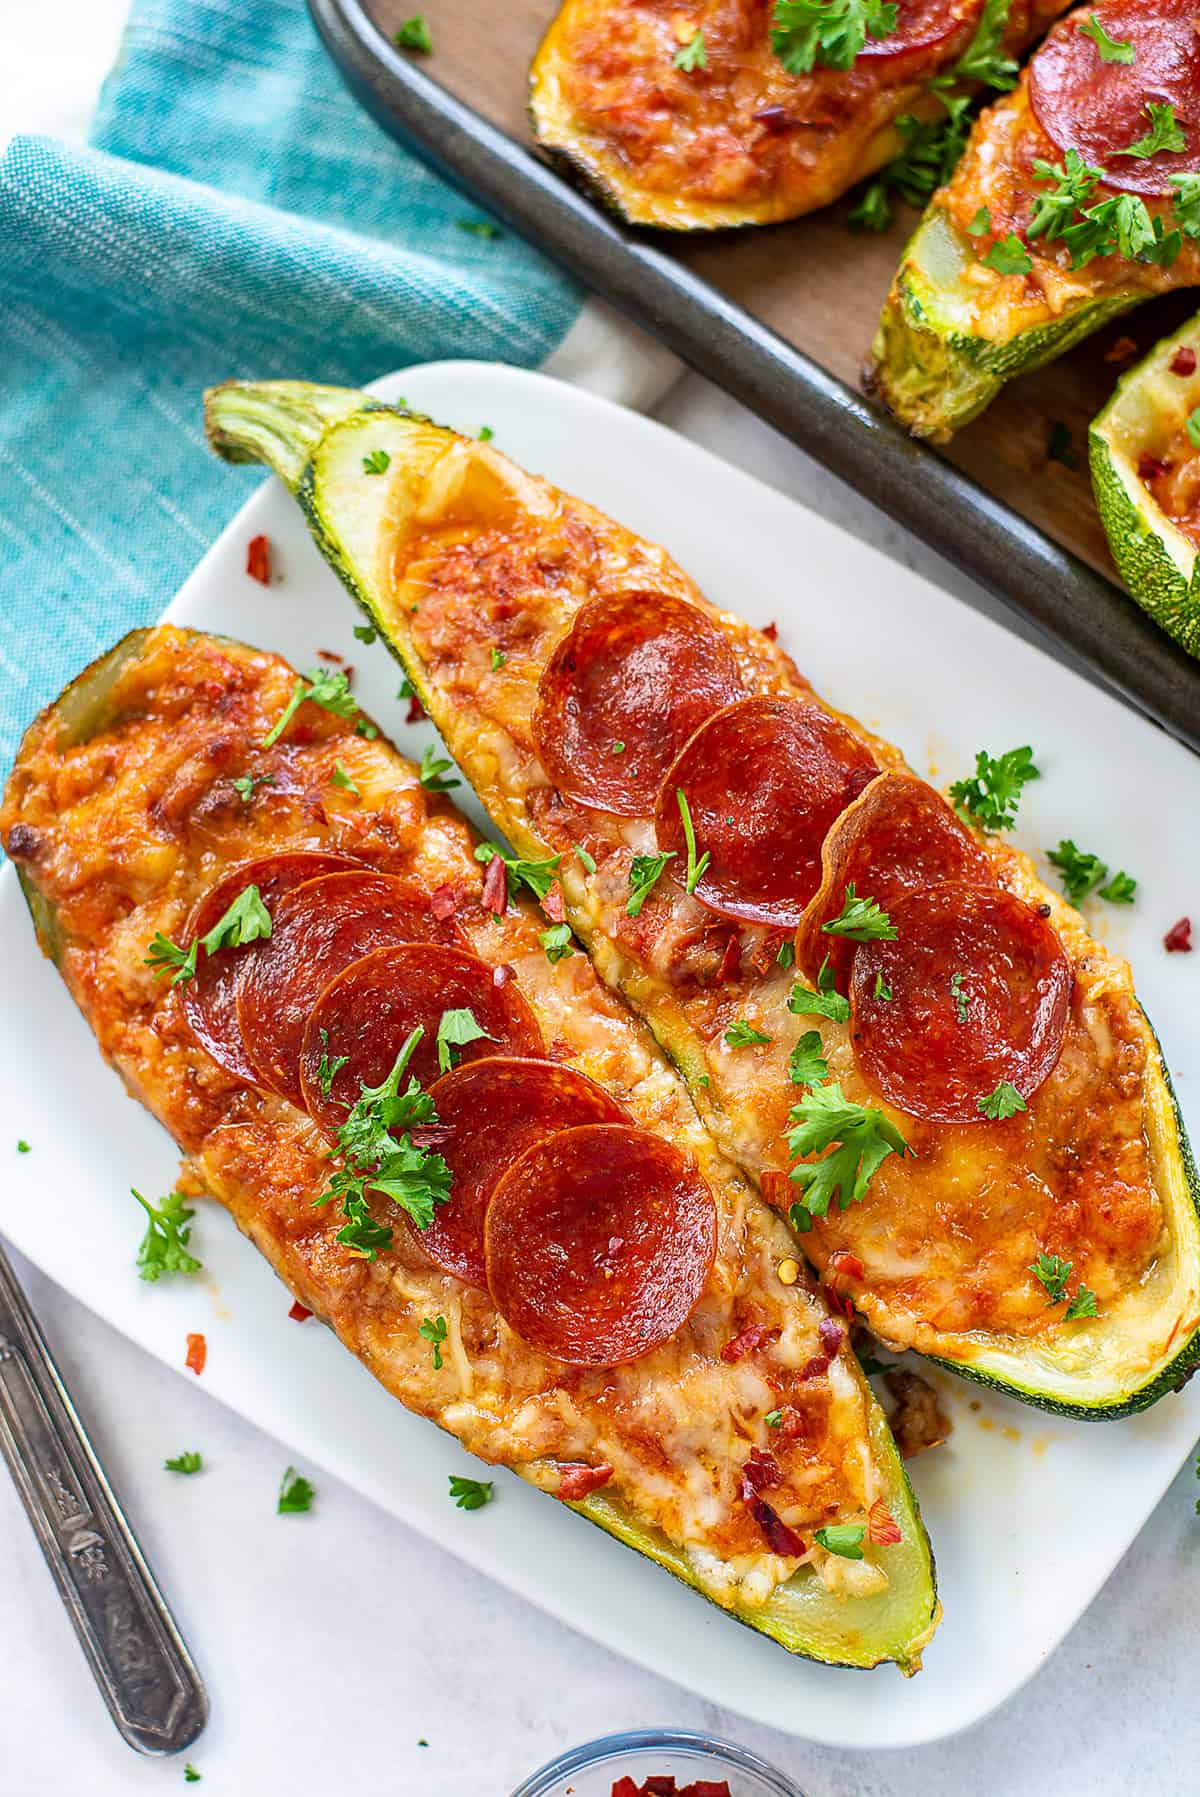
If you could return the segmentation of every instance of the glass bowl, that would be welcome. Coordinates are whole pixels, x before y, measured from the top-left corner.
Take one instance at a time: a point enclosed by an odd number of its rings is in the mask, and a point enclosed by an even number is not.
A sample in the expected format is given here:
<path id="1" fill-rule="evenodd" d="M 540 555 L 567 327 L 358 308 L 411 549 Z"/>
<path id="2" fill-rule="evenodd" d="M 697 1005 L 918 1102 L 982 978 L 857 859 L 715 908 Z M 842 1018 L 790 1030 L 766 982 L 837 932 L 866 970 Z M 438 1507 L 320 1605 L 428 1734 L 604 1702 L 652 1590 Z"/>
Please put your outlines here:
<path id="1" fill-rule="evenodd" d="M 731 1797 L 805 1797 L 798 1786 L 754 1755 L 730 1743 L 687 1732 L 650 1730 L 610 1735 L 567 1751 L 540 1769 L 516 1789 L 511 1797 L 610 1797 L 612 1785 L 620 1776 L 630 1776 L 638 1786 L 648 1777 L 674 1775 L 681 1786 L 696 1780 L 728 1780 Z"/>

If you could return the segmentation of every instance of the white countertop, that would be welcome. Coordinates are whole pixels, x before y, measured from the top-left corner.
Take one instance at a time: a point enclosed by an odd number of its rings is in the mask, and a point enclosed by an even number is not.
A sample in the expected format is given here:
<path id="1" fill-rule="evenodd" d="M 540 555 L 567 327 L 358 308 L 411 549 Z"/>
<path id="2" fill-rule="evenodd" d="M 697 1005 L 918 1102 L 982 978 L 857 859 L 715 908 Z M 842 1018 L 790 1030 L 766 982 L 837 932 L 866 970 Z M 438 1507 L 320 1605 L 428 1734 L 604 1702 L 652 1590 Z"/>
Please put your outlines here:
<path id="1" fill-rule="evenodd" d="M 718 1733 L 759 1751 L 816 1797 L 1039 1797 L 1051 1791 L 1167 1796 L 1195 1792 L 1200 1728 L 1191 1655 L 1200 1528 L 1193 1501 L 1200 1487 L 1186 1468 L 1095 1605 L 1024 1693 L 970 1733 L 930 1749 L 873 1755 L 830 1752 L 748 1724 L 689 1695 L 600 1649 L 468 1570 L 332 1479 L 314 1474 L 319 1495 L 312 1515 L 278 1518 L 274 1502 L 290 1451 L 143 1354 L 21 1262 L 17 1268 L 74 1396 L 205 1676 L 213 1709 L 209 1727 L 189 1755 L 213 1796 L 294 1797 L 355 1784 L 407 1797 L 503 1797 L 522 1776 L 567 1746 L 615 1730 L 658 1724 Z M 104 1713 L 9 1481 L 0 1471 L 0 1608 L 6 1651 L 0 1694 L 0 1797 L 120 1797 L 183 1785 L 182 1764 L 141 1761 L 121 1743 Z M 83 137 L 95 90 L 116 46 L 125 0 L 65 0 L 48 31 L 37 9 L 9 7 L 0 73 L 0 143 L 16 129 Z M 714 388 L 688 376 L 658 411 L 667 422 L 814 506 L 988 611 L 1001 609 Z M 206 1471 L 188 1480 L 162 1471 L 164 1455 L 200 1448 Z M 1048 1529 L 1070 1530 L 1071 1516 L 1047 1517 Z"/>

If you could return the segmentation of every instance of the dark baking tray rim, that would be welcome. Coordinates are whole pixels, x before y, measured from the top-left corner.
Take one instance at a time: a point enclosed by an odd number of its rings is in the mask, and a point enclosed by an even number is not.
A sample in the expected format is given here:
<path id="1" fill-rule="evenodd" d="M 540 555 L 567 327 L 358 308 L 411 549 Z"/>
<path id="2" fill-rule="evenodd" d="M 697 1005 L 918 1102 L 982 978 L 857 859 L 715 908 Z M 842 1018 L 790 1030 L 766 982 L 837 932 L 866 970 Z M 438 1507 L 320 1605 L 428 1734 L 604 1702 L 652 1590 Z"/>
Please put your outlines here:
<path id="1" fill-rule="evenodd" d="M 1200 752 L 1200 666 L 1118 588 L 898 426 L 863 397 L 665 252 L 652 235 L 635 235 L 608 216 L 533 150 L 494 126 L 394 48 L 357 0 L 307 0 L 316 28 L 351 91 L 377 122 L 494 214 L 779 431 L 1079 659 L 1089 670 L 1192 749 Z"/>

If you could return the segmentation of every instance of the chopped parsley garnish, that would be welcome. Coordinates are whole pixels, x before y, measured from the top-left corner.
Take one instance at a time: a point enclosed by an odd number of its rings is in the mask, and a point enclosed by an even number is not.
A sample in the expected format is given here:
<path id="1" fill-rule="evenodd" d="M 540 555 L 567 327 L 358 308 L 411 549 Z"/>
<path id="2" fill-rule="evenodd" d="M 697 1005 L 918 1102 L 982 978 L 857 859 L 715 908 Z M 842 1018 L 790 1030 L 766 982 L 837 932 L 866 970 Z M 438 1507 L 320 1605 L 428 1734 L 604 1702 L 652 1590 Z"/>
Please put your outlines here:
<path id="1" fill-rule="evenodd" d="M 481 219 L 460 218 L 456 222 L 459 229 L 482 240 L 491 241 L 503 235 L 500 227 L 490 220 Z M 485 426 L 488 436 L 484 436 L 483 431 L 480 432 L 480 439 L 486 441 L 492 434 L 489 428 Z"/>
<path id="2" fill-rule="evenodd" d="M 1065 167 L 1035 157 L 1032 170 L 1039 181 L 1054 183 L 1053 187 L 1036 193 L 1026 232 L 1030 240 L 1043 236 L 1050 242 L 1062 237 L 1077 213 L 1083 209 L 1102 177 L 1102 171 L 1085 163 L 1076 150 L 1066 151 Z"/>
<path id="3" fill-rule="evenodd" d="M 197 1451 L 186 1451 L 175 1457 L 166 1459 L 164 1463 L 164 1469 L 174 1473 L 185 1475 L 193 1475 L 202 1470 L 202 1455 Z"/>
<path id="4" fill-rule="evenodd" d="M 137 1255 L 138 1276 L 148 1282 L 155 1282 L 164 1275 L 193 1274 L 201 1270 L 202 1263 L 188 1252 L 193 1211 L 187 1207 L 184 1195 L 176 1191 L 169 1194 L 156 1206 L 148 1201 L 135 1189 L 131 1188 L 132 1194 L 147 1214 L 149 1221 Z"/>
<path id="5" fill-rule="evenodd" d="M 877 940 L 896 940 L 897 932 L 888 915 L 874 900 L 867 896 L 857 896 L 853 881 L 846 886 L 842 913 L 822 925 L 823 932 L 862 942 Z"/>
<path id="6" fill-rule="evenodd" d="M 833 974 L 826 957 L 818 973 L 816 991 L 798 982 L 793 986 L 787 1002 L 789 1011 L 795 1015 L 819 1015 L 835 1022 L 847 1022 L 850 1015 L 849 1000 L 835 990 Z"/>
<path id="7" fill-rule="evenodd" d="M 707 850 L 698 859 L 696 853 L 696 837 L 687 799 L 682 789 L 676 788 L 676 796 L 685 838 L 687 853 L 687 866 L 685 889 L 688 894 L 693 893 L 710 862 L 711 856 Z"/>
<path id="8" fill-rule="evenodd" d="M 975 777 L 956 782 L 949 789 L 956 808 L 986 830 L 997 831 L 1012 828 L 1023 789 L 1028 782 L 1041 776 L 1033 761 L 1033 751 L 1027 744 L 994 758 L 985 751 L 977 751 Z"/>
<path id="9" fill-rule="evenodd" d="M 315 669 L 296 679 L 292 694 L 284 711 L 263 740 L 263 747 L 272 747 L 287 728 L 303 703 L 309 700 L 320 708 L 348 720 L 356 716 L 359 708 L 350 691 L 348 678 L 344 670 Z M 368 734 L 374 734 L 374 727 L 368 727 Z"/>
<path id="10" fill-rule="evenodd" d="M 539 941 L 549 962 L 555 964 L 566 958 L 570 957 L 576 952 L 570 927 L 566 922 L 561 922 L 539 933 Z"/>
<path id="11" fill-rule="evenodd" d="M 960 970 L 954 972 L 951 977 L 950 987 L 956 1013 L 956 1019 L 959 1025 L 965 1024 L 968 1019 L 968 1007 L 967 996 L 963 989 L 964 974 Z"/>
<path id="12" fill-rule="evenodd" d="M 505 663 L 507 658 L 505 653 L 494 646 L 490 652 L 490 658 L 491 670 L 495 672 L 502 668 Z"/>
<path id="13" fill-rule="evenodd" d="M 1099 896 L 1110 903 L 1121 904 L 1134 902 L 1137 884 L 1137 880 L 1122 870 L 1118 870 L 1106 884 L 1100 888 Z"/>
<path id="14" fill-rule="evenodd" d="M 242 947 L 260 939 L 269 939 L 272 929 L 271 918 L 263 902 L 257 885 L 251 883 L 238 895 L 212 929 L 200 938 L 200 945 L 209 956 L 222 949 Z"/>
<path id="15" fill-rule="evenodd" d="M 1042 1251 L 1029 1269 L 1045 1290 L 1048 1305 L 1055 1306 L 1066 1298 L 1066 1288 L 1073 1270 L 1073 1262 Z M 1096 1316 L 1098 1312 L 1095 1294 L 1085 1284 L 1080 1284 L 1065 1313 L 1064 1320 L 1069 1321 Z"/>
<path id="16" fill-rule="evenodd" d="M 482 1481 L 467 1477 L 449 1475 L 449 1494 L 458 1508 L 470 1511 L 480 1509 L 493 1498 L 493 1481 Z"/>
<path id="17" fill-rule="evenodd" d="M 707 69 L 707 58 L 703 31 L 698 29 L 688 43 L 679 48 L 672 59 L 673 66 L 687 73 Z"/>
<path id="18" fill-rule="evenodd" d="M 367 645 L 373 644 L 378 639 L 378 628 L 371 622 L 353 627 L 353 635 L 355 639 Z"/>
<path id="19" fill-rule="evenodd" d="M 311 1508 L 315 1494 L 312 1484 L 305 1478 L 297 1474 L 296 1469 L 289 1465 L 283 1477 L 278 1500 L 277 1514 L 307 1513 Z"/>
<path id="20" fill-rule="evenodd" d="M 1161 152 L 1181 153 L 1187 149 L 1187 139 L 1176 118 L 1173 104 L 1148 101 L 1144 109 L 1150 121 L 1150 127 L 1146 134 L 1124 149 L 1115 151 L 1115 155 L 1147 159 Z"/>
<path id="21" fill-rule="evenodd" d="M 1079 458 L 1072 446 L 1072 435 L 1070 429 L 1061 421 L 1056 420 L 1051 422 L 1047 445 L 1047 459 L 1058 462 L 1070 469 L 1077 470 L 1079 465 Z"/>
<path id="22" fill-rule="evenodd" d="M 939 92 L 938 96 L 947 109 L 948 117 L 927 121 L 906 114 L 895 119 L 895 128 L 906 148 L 890 162 L 862 190 L 861 198 L 849 213 L 848 222 L 852 228 L 881 232 L 887 230 L 892 218 L 890 195 L 894 192 L 908 204 L 918 208 L 949 178 L 963 151 L 968 135 L 970 96 Z"/>
<path id="23" fill-rule="evenodd" d="M 724 1040 L 728 1046 L 736 1048 L 754 1045 L 761 1045 L 770 1043 L 772 1039 L 770 1035 L 753 1027 L 743 1019 L 739 1019 L 724 1032 Z"/>
<path id="24" fill-rule="evenodd" d="M 249 804 L 252 800 L 255 789 L 261 785 L 274 785 L 274 777 L 270 774 L 262 776 L 251 776 L 247 775 L 234 778 L 232 782 L 233 789 L 244 802 Z"/>
<path id="25" fill-rule="evenodd" d="M 29 1142 L 23 1139 L 19 1139 L 16 1145 L 18 1154 L 27 1154 L 32 1150 Z"/>
<path id="26" fill-rule="evenodd" d="M 1065 1313 L 1064 1320 L 1070 1321 L 1098 1316 L 1098 1308 L 1095 1294 L 1085 1285 L 1081 1284 Z"/>
<path id="27" fill-rule="evenodd" d="M 492 427 L 485 424 L 481 428 L 478 434 L 478 440 L 482 443 L 490 442 L 494 437 L 495 433 Z M 497 230 L 495 234 L 499 235 L 500 234 Z"/>
<path id="28" fill-rule="evenodd" d="M 1008 23 L 1010 0 L 986 0 L 975 34 L 963 55 L 951 72 L 951 80 L 974 83 L 1004 91 L 1016 85 L 1017 65 L 1014 59 L 1003 53 L 1003 42 Z"/>
<path id="29" fill-rule="evenodd" d="M 809 73 L 817 64 L 840 70 L 849 70 L 864 47 L 868 35 L 879 40 L 895 32 L 899 7 L 884 0 L 776 0 L 770 35 L 771 50 L 790 75 Z"/>
<path id="30" fill-rule="evenodd" d="M 819 1031 L 810 1030 L 803 1033 L 793 1048 L 789 1060 L 789 1077 L 795 1085 L 814 1086 L 823 1082 L 828 1076 L 828 1066 L 823 1054 L 823 1046 Z"/>
<path id="31" fill-rule="evenodd" d="M 507 868 L 509 899 L 514 899 L 521 886 L 525 885 L 539 902 L 544 900 L 554 882 L 562 857 L 561 853 L 539 861 L 533 861 L 507 855 L 494 843 L 485 842 L 478 845 L 474 851 L 475 859 L 486 866 L 498 854 Z"/>
<path id="32" fill-rule="evenodd" d="M 1062 232 L 1062 238 L 1071 255 L 1072 271 L 1086 267 L 1094 258 L 1118 254 L 1123 258 L 1170 267 L 1178 256 L 1182 243 L 1179 229 L 1166 232 L 1162 216 L 1151 217 L 1144 201 L 1134 195 L 1125 193 L 1091 207 L 1083 213 L 1078 222 Z"/>
<path id="33" fill-rule="evenodd" d="M 328 1033 L 323 1027 L 319 1032 L 322 1048 L 322 1052 L 318 1068 L 318 1078 L 323 1096 L 328 1098 L 331 1094 L 332 1083 L 337 1074 L 349 1062 L 349 1057 L 344 1054 L 331 1059 L 328 1053 Z"/>
<path id="34" fill-rule="evenodd" d="M 812 1217 L 824 1217 L 835 1195 L 841 1211 L 863 1198 L 872 1177 L 889 1154 L 911 1154 L 904 1137 L 882 1112 L 847 1101 L 838 1081 L 810 1089 L 790 1111 L 786 1139 L 791 1156 L 800 1162 L 789 1173 L 803 1196 L 788 1209 L 792 1226 L 802 1233 L 811 1227 Z M 803 1157 L 833 1150 L 814 1162 L 806 1162 Z"/>
<path id="35" fill-rule="evenodd" d="M 436 793 L 444 792 L 457 787 L 462 783 L 456 778 L 452 777 L 447 778 L 447 772 L 453 765 L 450 759 L 438 756 L 436 744 L 426 745 L 422 758 L 419 778 L 421 783 L 426 789 Z"/>
<path id="36" fill-rule="evenodd" d="M 202 1781 L 202 1776 L 191 1762 L 186 1762 L 184 1768 L 184 1776 L 185 1782 L 193 1783 Z"/>
<path id="37" fill-rule="evenodd" d="M 630 868 L 630 881 L 631 893 L 626 906 L 626 914 L 634 918 L 639 915 L 649 894 L 661 877 L 668 863 L 675 855 L 675 851 L 667 851 L 652 855 L 634 855 Z"/>
<path id="38" fill-rule="evenodd" d="M 355 796 L 361 796 L 359 788 L 352 778 L 346 771 L 342 763 L 338 760 L 335 764 L 331 777 L 331 783 L 337 788 L 347 791 Z"/>
<path id="39" fill-rule="evenodd" d="M 456 1063 L 455 1050 L 481 1039 L 492 1040 L 487 1031 L 481 1027 L 469 1008 L 448 1009 L 442 1014 L 436 1037 L 437 1058 L 440 1072 L 449 1072 Z"/>
<path id="40" fill-rule="evenodd" d="M 597 869 L 597 865 L 593 856 L 579 844 L 572 844 L 574 852 L 587 874 L 594 875 Z"/>
<path id="41" fill-rule="evenodd" d="M 1174 219 L 1184 236 L 1200 237 L 1200 174 L 1185 174 L 1168 176 L 1169 185 L 1175 189 L 1175 197 L 1173 203 Z"/>
<path id="42" fill-rule="evenodd" d="M 156 979 L 169 970 L 174 969 L 171 986 L 184 984 L 195 976 L 199 941 L 194 939 L 186 950 L 180 948 L 158 931 L 151 942 L 144 963 L 152 969 Z"/>
<path id="43" fill-rule="evenodd" d="M 389 467 L 391 458 L 389 452 L 383 449 L 377 449 L 362 457 L 362 463 L 365 474 L 375 476 L 384 474 Z"/>
<path id="44" fill-rule="evenodd" d="M 767 1427 L 772 1428 L 778 1428 L 782 1422 L 782 1413 L 780 1409 L 775 1409 L 765 1414 L 764 1421 Z"/>
<path id="45" fill-rule="evenodd" d="M 441 1347 L 447 1337 L 447 1324 L 444 1315 L 439 1315 L 433 1319 L 426 1317 L 419 1326 L 418 1334 L 432 1345 L 432 1362 L 434 1370 L 441 1371 L 444 1365 Z"/>
<path id="46" fill-rule="evenodd" d="M 982 259 L 984 264 L 1003 276 L 1024 275 L 1032 270 L 1032 260 L 1020 238 L 1010 231 L 1005 237 L 996 241 Z"/>
<path id="47" fill-rule="evenodd" d="M 427 55 L 432 54 L 433 46 L 429 27 L 423 15 L 416 15 L 404 21 L 394 35 L 393 40 L 397 47 Z"/>
<path id="48" fill-rule="evenodd" d="M 978 1108 L 989 1120 L 1006 1120 L 1016 1114 L 1027 1110 L 1027 1103 L 1021 1094 L 1010 1082 L 1001 1080 L 997 1085 L 993 1092 L 978 1100 Z"/>
<path id="49" fill-rule="evenodd" d="M 1132 65 L 1136 59 L 1133 43 L 1115 40 L 1107 32 L 1097 16 L 1093 13 L 1077 27 L 1080 34 L 1094 40 L 1102 62 Z"/>
<path id="50" fill-rule="evenodd" d="M 1047 852 L 1047 859 L 1061 872 L 1064 894 L 1075 904 L 1080 904 L 1107 876 L 1107 865 L 1097 856 L 1080 851 L 1071 839 L 1062 839 L 1056 848 Z"/>
<path id="51" fill-rule="evenodd" d="M 776 964 L 786 970 L 794 966 L 795 956 L 794 942 L 786 937 L 781 943 L 776 956 Z"/>
<path id="52" fill-rule="evenodd" d="M 859 1561 L 864 1558 L 862 1544 L 866 1532 L 865 1525 L 844 1524 L 819 1527 L 814 1532 L 814 1540 L 830 1553 L 843 1558 Z"/>
<path id="53" fill-rule="evenodd" d="M 1187 436 L 1193 447 L 1200 448 L 1200 407 L 1196 407 L 1188 416 L 1185 427 Z"/>
<path id="54" fill-rule="evenodd" d="M 988 235 L 992 229 L 992 222 L 989 208 L 985 205 L 980 207 L 967 226 L 968 235 Z"/>
<path id="55" fill-rule="evenodd" d="M 885 982 L 881 971 L 877 971 L 875 977 L 873 995 L 876 999 L 882 1002 L 892 1002 L 893 996 L 891 988 Z"/>

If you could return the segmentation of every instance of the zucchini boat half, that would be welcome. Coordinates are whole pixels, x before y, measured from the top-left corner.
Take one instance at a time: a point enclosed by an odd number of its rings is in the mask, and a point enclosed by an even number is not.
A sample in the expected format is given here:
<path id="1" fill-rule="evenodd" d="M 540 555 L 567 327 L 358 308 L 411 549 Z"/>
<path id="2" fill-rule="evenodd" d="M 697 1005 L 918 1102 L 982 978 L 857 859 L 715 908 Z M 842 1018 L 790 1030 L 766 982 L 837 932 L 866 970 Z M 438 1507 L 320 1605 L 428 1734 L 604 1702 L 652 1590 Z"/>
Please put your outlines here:
<path id="1" fill-rule="evenodd" d="M 793 1653 L 862 1668 L 890 1659 L 912 1672 L 938 1618 L 929 1548 L 895 1444 L 839 1325 L 817 1290 L 794 1278 L 790 1236 L 701 1129 L 680 1080 L 581 954 L 550 953 L 544 916 L 486 880 L 471 830 L 356 710 L 341 675 L 304 683 L 280 659 L 226 640 L 163 627 L 134 633 L 79 677 L 27 731 L 4 797 L 0 823 L 44 947 L 129 1090 L 166 1125 L 185 1155 L 182 1190 L 222 1202 L 290 1288 L 407 1407 L 566 1503 Z M 617 1165 L 614 1194 L 637 1210 L 637 1233 L 593 1243 L 595 1204 L 573 1208 L 571 1181 Z M 423 1070 L 397 1112 L 365 1070 L 373 1056 L 397 1078 L 389 1032 Z M 281 1050 L 303 992 L 308 1020 L 300 1061 L 262 1059 L 263 1040 Z M 569 1240 L 572 1252 L 540 1296 L 526 1273 Z M 478 1176 L 498 1141 L 502 1174 L 489 1200 Z M 412 1005 L 442 1018 L 411 1040 Z M 321 1019 L 321 1064 L 310 1084 L 310 1038 Z M 467 1209 L 460 1180 L 483 1195 L 487 1218 Z M 387 1150 L 363 1146 L 376 1122 Z M 303 1099 L 284 1096 L 299 1068 Z"/>
<path id="2" fill-rule="evenodd" d="M 514 877 L 559 878 L 569 920 L 605 978 L 643 1015 L 688 1082 L 705 1123 L 775 1203 L 786 1204 L 844 1165 L 815 1155 L 861 1149 L 833 1204 L 790 1205 L 804 1251 L 839 1297 L 852 1300 L 877 1335 L 1042 1406 L 1083 1416 L 1116 1416 L 1149 1404 L 1188 1375 L 1200 1354 L 1200 1228 L 1197 1181 L 1159 1049 L 1134 996 L 1129 968 L 1090 937 L 1082 918 L 1039 880 L 1030 860 L 997 838 L 968 833 L 890 746 L 823 704 L 772 639 L 709 605 L 666 552 L 474 441 L 359 396 L 318 393 L 305 421 L 303 387 L 231 384 L 208 395 L 208 427 L 217 453 L 271 463 L 298 496 L 322 551 L 393 650 L 484 806 L 515 848 Z M 907 882 L 951 893 L 943 934 L 965 958 L 942 966 L 934 1016 L 916 1022 L 898 983 L 881 965 L 849 1029 L 850 1000 L 827 988 L 820 961 L 838 945 L 812 910 L 824 894 L 841 902 L 842 874 L 863 842 L 893 857 L 916 854 Z M 942 1105 L 965 1045 L 977 1041 L 982 1061 L 1016 1037 L 990 1024 L 982 990 L 1000 964 L 1025 967 L 1028 987 L 1003 999 L 1024 1032 L 1013 1115 L 983 1109 L 995 1075 Z M 750 863 L 772 904 L 731 904 L 719 885 Z M 791 891 L 804 855 L 813 868 L 794 944 Z M 661 784 L 653 758 L 671 735 L 684 746 Z M 846 1099 L 838 1128 L 810 1110 Z M 855 950 L 854 981 L 861 960 L 894 945 L 869 941 Z M 989 889 L 968 902 L 950 881 Z M 877 1049 L 869 1064 L 862 1040 L 869 1024 Z M 995 929 L 1010 943 L 993 962 Z M 363 478 L 384 456 L 386 476 Z"/>
<path id="3" fill-rule="evenodd" d="M 1092 423 L 1089 433 L 1089 462 L 1097 504 L 1116 566 L 1138 604 L 1193 655 L 1200 656 L 1200 452 L 1188 425 L 1200 402 L 1200 318 L 1192 318 L 1122 377 L 1109 403 Z"/>
<path id="4" fill-rule="evenodd" d="M 532 65 L 530 109 L 536 137 L 629 223 L 681 231 L 761 225 L 797 216 L 829 204 L 898 155 L 912 139 L 900 128 L 947 118 L 947 94 L 972 91 L 981 83 L 1006 86 L 1016 72 L 1012 57 L 1037 38 L 1063 9 L 1065 0 L 1010 0 L 999 7 L 977 0 L 900 0 L 889 23 L 882 11 L 856 49 L 852 25 L 819 30 L 815 17 L 785 0 L 771 11 L 759 0 L 704 0 L 682 9 L 653 0 L 631 0 L 617 9 L 607 0 L 565 0 Z"/>
<path id="5" fill-rule="evenodd" d="M 953 178 L 935 194 L 904 253 L 885 306 L 873 349 L 872 385 L 894 414 L 918 436 L 944 441 L 983 411 L 1007 381 L 1057 358 L 1086 336 L 1156 294 L 1200 281 L 1199 126 L 1192 126 L 1200 99 L 1200 63 L 1190 10 L 1183 0 L 1108 0 L 1077 9 L 1056 25 L 1023 72 L 1018 87 L 980 115 Z"/>

